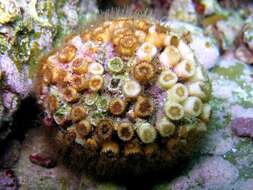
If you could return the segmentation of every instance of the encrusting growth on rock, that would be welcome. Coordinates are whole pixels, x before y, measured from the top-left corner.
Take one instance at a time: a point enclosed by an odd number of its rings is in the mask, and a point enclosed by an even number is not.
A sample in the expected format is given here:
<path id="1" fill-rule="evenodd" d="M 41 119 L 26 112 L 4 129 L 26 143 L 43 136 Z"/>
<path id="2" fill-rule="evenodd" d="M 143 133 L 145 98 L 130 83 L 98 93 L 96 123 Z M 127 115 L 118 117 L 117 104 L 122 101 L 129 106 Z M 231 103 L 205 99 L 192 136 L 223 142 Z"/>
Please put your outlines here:
<path id="1" fill-rule="evenodd" d="M 61 142 L 61 148 L 69 147 L 62 157 L 70 160 L 71 164 L 79 168 L 83 165 L 87 165 L 87 168 L 94 168 L 97 173 L 113 175 L 127 168 L 130 173 L 139 174 L 145 171 L 154 171 L 165 166 L 170 166 L 175 161 L 191 152 L 193 147 L 203 130 L 197 130 L 208 123 L 211 111 L 208 101 L 210 91 L 208 79 L 198 62 L 192 59 L 193 53 L 181 36 L 171 32 L 168 28 L 148 16 L 121 16 L 117 15 L 111 16 L 107 14 L 101 20 L 86 26 L 84 31 L 68 39 L 62 47 L 43 59 L 37 78 L 37 95 L 39 102 L 44 108 L 47 117 L 53 119 L 56 125 L 60 125 L 62 136 L 56 141 Z M 92 163 L 81 164 L 75 161 L 77 151 L 84 160 L 92 160 Z M 179 49 L 183 45 L 186 50 Z M 185 148 L 184 140 L 189 148 Z"/>

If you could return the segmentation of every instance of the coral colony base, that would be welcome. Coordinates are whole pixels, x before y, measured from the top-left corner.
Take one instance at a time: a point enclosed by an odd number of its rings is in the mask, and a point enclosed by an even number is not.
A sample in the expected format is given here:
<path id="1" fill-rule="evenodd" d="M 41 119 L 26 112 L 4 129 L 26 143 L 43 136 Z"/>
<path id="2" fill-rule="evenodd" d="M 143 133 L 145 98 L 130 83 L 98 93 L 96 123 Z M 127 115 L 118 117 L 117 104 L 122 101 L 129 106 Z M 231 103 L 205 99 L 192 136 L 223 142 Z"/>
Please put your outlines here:
<path id="1" fill-rule="evenodd" d="M 87 27 L 80 34 L 70 36 L 62 47 L 54 51 L 41 61 L 36 83 L 36 91 L 39 102 L 44 108 L 46 117 L 58 130 L 56 137 L 56 144 L 60 147 L 61 157 L 68 161 L 70 165 L 80 169 L 85 167 L 99 175 L 132 174 L 139 174 L 171 167 L 181 159 L 189 157 L 196 147 L 205 131 L 211 112 L 208 102 L 211 88 L 207 77 L 201 66 L 196 61 L 194 55 L 183 38 L 174 33 L 151 18 L 138 16 L 128 17 L 104 16 L 99 23 L 94 23 Z"/>

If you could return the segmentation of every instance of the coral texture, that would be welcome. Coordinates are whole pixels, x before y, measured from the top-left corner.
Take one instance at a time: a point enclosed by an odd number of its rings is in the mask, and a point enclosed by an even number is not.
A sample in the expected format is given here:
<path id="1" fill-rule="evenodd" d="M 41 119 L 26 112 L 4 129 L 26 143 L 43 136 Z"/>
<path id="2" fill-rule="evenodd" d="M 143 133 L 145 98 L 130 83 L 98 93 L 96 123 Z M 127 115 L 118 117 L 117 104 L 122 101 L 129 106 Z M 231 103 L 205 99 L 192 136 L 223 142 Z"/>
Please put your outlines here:
<path id="1" fill-rule="evenodd" d="M 44 108 L 46 117 L 52 120 L 59 131 L 57 138 L 61 148 L 65 149 L 65 153 L 81 167 L 77 159 L 90 162 L 89 167 L 94 167 L 98 174 L 128 172 L 137 174 L 158 169 L 162 166 L 171 165 L 179 158 L 188 156 L 206 129 L 206 124 L 209 120 L 211 109 L 208 104 L 210 91 L 210 86 L 208 78 L 200 65 L 195 59 L 193 53 L 186 43 L 177 34 L 171 33 L 169 29 L 150 19 L 136 16 L 137 17 L 120 17 L 112 19 L 108 17 L 103 21 L 87 28 L 79 35 L 71 36 L 63 46 L 42 60 L 36 83 L 36 91 L 39 102 Z"/>

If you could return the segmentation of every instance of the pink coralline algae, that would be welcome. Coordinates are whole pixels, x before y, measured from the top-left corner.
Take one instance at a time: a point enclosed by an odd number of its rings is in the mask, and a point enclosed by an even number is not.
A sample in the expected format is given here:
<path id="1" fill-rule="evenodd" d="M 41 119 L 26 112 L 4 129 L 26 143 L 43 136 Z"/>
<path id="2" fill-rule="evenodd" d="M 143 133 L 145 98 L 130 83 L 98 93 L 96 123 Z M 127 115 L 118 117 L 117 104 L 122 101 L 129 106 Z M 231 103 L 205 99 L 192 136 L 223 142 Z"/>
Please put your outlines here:
<path id="1" fill-rule="evenodd" d="M 253 138 L 253 118 L 236 118 L 232 121 L 231 126 L 231 127 L 233 131 L 237 136 L 242 137 L 249 137 Z"/>
<path id="2" fill-rule="evenodd" d="M 26 67 L 24 67 L 19 71 L 14 62 L 6 55 L 0 55 L 0 61 L 1 81 L 1 91 L 0 95 L 1 105 L 2 106 L 4 111 L 1 115 L 0 120 L 2 120 L 2 119 L 10 116 L 17 110 L 20 100 L 28 95 L 29 92 L 31 87 L 31 81 L 28 77 L 28 72 Z"/>
<path id="3" fill-rule="evenodd" d="M 9 169 L 8 170 L 0 171 L 0 189 L 3 190 L 14 190 L 18 189 L 17 184 L 17 180 L 13 171 Z"/>
<path id="4" fill-rule="evenodd" d="M 5 82 L 4 86 L 12 92 L 14 92 L 24 96 L 29 92 L 29 88 L 31 87 L 31 80 L 27 80 L 28 76 L 25 75 L 27 75 L 26 72 L 19 72 L 16 66 L 10 58 L 6 55 L 1 55 L 0 58 L 0 69 L 4 74 Z"/>

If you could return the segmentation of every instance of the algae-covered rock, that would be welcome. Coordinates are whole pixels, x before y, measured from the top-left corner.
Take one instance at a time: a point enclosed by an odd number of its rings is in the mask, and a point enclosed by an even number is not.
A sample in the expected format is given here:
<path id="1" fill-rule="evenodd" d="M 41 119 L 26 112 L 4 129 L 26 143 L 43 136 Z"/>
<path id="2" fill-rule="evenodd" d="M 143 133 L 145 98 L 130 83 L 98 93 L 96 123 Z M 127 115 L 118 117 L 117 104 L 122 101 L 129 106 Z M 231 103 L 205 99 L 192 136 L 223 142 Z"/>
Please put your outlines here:
<path id="1" fill-rule="evenodd" d="M 79 24 L 84 23 L 95 16 L 98 11 L 95 2 L 91 0 L 80 0 L 73 1 L 63 0 L 59 1 L 53 0 L 31 0 L 27 1 L 23 0 L 8 0 L 0 2 L 0 71 L 1 75 L 0 79 L 1 84 L 0 91 L 0 139 L 4 139 L 11 130 L 5 126 L 12 120 L 12 114 L 16 111 L 21 100 L 27 96 L 31 90 L 32 78 L 36 70 L 36 66 L 38 61 L 42 55 L 57 45 L 57 40 L 70 33 L 70 32 L 79 28 Z"/>

